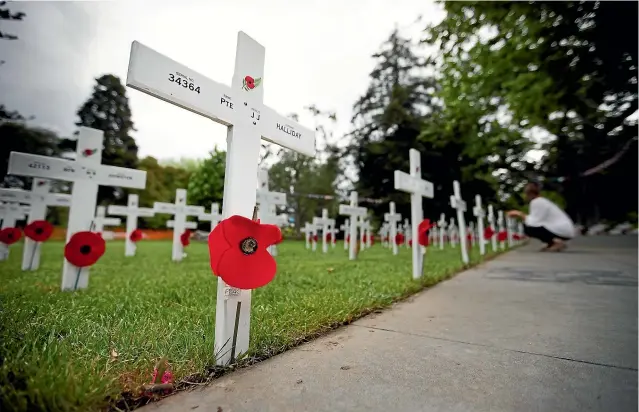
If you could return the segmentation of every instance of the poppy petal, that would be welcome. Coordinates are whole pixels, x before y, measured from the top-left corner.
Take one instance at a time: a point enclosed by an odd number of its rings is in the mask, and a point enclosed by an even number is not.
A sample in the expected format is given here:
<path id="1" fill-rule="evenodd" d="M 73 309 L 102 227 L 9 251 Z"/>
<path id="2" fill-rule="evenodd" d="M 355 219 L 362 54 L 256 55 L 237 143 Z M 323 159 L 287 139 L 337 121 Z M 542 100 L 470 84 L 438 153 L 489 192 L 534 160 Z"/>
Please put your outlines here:
<path id="1" fill-rule="evenodd" d="M 214 274 L 217 276 L 219 272 L 218 267 L 220 262 L 223 258 L 224 254 L 232 247 L 227 240 L 225 233 L 225 228 L 228 223 L 228 219 L 220 222 L 210 233 L 208 238 L 208 242 L 211 268 Z"/>
<path id="2" fill-rule="evenodd" d="M 265 224 L 260 224 L 257 228 L 257 232 L 255 237 L 258 242 L 259 247 L 263 247 L 265 248 L 272 245 L 280 243 L 282 239 L 281 231 L 279 227 L 275 225 Z"/>
<path id="3" fill-rule="evenodd" d="M 239 248 L 231 247 L 220 261 L 218 267 L 221 278 L 230 286 L 241 289 L 253 289 L 261 287 L 269 283 L 275 277 L 276 269 L 276 263 L 274 259 L 266 250 L 261 248 L 251 255 L 246 255 L 241 252 Z"/>

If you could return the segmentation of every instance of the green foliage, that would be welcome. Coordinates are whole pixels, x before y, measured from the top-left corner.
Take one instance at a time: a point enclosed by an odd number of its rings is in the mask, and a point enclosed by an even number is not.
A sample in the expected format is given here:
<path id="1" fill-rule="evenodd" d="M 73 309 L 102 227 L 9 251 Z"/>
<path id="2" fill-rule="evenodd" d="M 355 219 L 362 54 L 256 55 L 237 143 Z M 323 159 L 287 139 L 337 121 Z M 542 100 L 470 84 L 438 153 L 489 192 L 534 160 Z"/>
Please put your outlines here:
<path id="1" fill-rule="evenodd" d="M 467 118 L 468 107 L 477 108 L 484 115 L 502 112 L 508 119 L 507 130 L 514 134 L 507 142 L 506 147 L 512 147 L 510 142 L 521 140 L 516 135 L 537 128 L 548 131 L 555 138 L 543 147 L 549 152 L 540 166 L 516 164 L 515 180 L 540 174 L 550 177 L 567 177 L 563 184 L 554 186 L 565 198 L 569 212 L 580 220 L 611 216 L 623 216 L 630 210 L 637 210 L 636 149 L 596 177 L 580 178 L 581 173 L 614 156 L 637 132 L 637 124 L 626 119 L 637 110 L 637 10 L 637 2 L 445 2 L 447 16 L 441 23 L 427 29 L 427 42 L 437 46 L 442 54 L 442 87 L 447 108 L 455 120 Z M 621 186 L 629 189 L 613 195 L 614 188 Z M 619 27 L 631 28 L 626 35 L 620 35 Z M 524 153 L 520 146 L 514 146 L 514 154 Z"/>
<path id="2" fill-rule="evenodd" d="M 191 174 L 187 171 L 183 169 L 170 166 L 161 166 L 155 158 L 151 157 L 145 157 L 139 163 L 139 169 L 147 171 L 147 179 L 146 188 L 143 190 L 131 191 L 139 194 L 139 203 L 141 207 L 153 207 L 153 202 L 167 202 L 171 203 L 175 201 L 175 190 L 179 188 L 187 189 Z M 140 219 L 140 227 L 144 228 L 161 229 L 166 229 L 166 222 L 172 218 L 171 215 L 157 214 L 153 217 Z"/>
<path id="3" fill-rule="evenodd" d="M 208 210 L 212 202 L 222 203 L 223 195 L 226 158 L 226 151 L 221 151 L 216 148 L 209 153 L 209 157 L 199 163 L 191 172 L 188 184 L 188 194 L 189 204 L 204 206 Z M 184 170 L 190 171 L 188 168 Z"/>
<path id="4" fill-rule="evenodd" d="M 4 7 L 8 4 L 6 1 L 0 1 L 0 20 L 17 21 L 21 21 L 27 15 L 23 12 L 12 12 L 8 7 Z M 7 40 L 16 40 L 19 38 L 15 35 L 7 32 L 0 31 L 0 39 Z M 2 63 L 0 60 L 0 64 Z"/>
<path id="5" fill-rule="evenodd" d="M 102 157 L 102 164 L 129 168 L 138 168 L 138 148 L 134 139 L 130 134 L 134 129 L 125 88 L 118 77 L 111 75 L 103 75 L 97 79 L 91 96 L 78 111 L 79 120 L 75 125 L 89 127 L 104 131 L 104 143 Z M 111 203 L 118 199 L 123 199 L 129 191 L 124 189 L 100 186 L 98 194 L 98 203 Z M 70 147 L 71 143 L 65 141 L 65 147 Z"/>
<path id="6" fill-rule="evenodd" d="M 124 242 L 109 242 L 106 253 L 92 269 L 89 289 L 72 293 L 59 291 L 63 246 L 62 242 L 48 242 L 42 245 L 42 263 L 36 279 L 20 271 L 21 245 L 15 245 L 8 260 L 0 263 L 0 357 L 3 361 L 0 371 L 0 411 L 80 411 L 107 410 L 110 399 L 120 399 L 122 393 L 128 393 L 128 404 L 120 403 L 120 410 L 130 410 L 136 403 L 141 385 L 149 382 L 157 359 L 166 357 L 177 382 L 203 380 L 214 363 L 215 302 L 217 282 L 209 267 L 208 250 L 206 243 L 193 242 L 188 248 L 188 258 L 178 264 L 170 260 L 171 242 L 140 241 L 135 260 L 123 257 Z M 302 242 L 286 241 L 279 246 L 278 271 L 274 281 L 265 287 L 253 290 L 249 356 L 260 358 L 271 356 L 372 311 L 383 308 L 424 288 L 447 278 L 462 268 L 458 249 L 430 250 L 423 279 L 414 280 L 405 272 L 411 261 L 411 250 L 402 248 L 399 255 L 389 260 L 389 251 L 378 245 L 363 252 L 357 261 L 349 261 L 341 247 L 324 254 L 307 251 Z M 482 261 L 476 249 L 470 254 L 473 264 Z"/>
<path id="7" fill-rule="evenodd" d="M 163 159 L 158 161 L 160 165 L 165 166 L 171 166 L 171 167 L 183 169 L 191 173 L 195 172 L 196 170 L 200 168 L 203 162 L 201 159 L 184 157 L 177 159 Z"/>
<path id="8" fill-rule="evenodd" d="M 315 158 L 311 158 L 293 151 L 285 150 L 280 151 L 278 161 L 269 168 L 269 189 L 272 191 L 290 193 L 291 191 L 301 194 L 316 194 L 330 196 L 336 196 L 338 182 L 343 173 L 341 162 L 342 153 L 335 146 L 327 145 L 326 149 Z M 287 211 L 294 216 L 296 232 L 300 230 L 306 222 L 310 222 L 314 216 L 321 216 L 322 208 L 328 208 L 330 216 L 336 216 L 339 203 L 337 199 L 323 199 L 311 198 L 301 195 L 287 195 Z M 307 108 L 316 119 L 316 123 L 318 123 L 316 136 L 318 140 L 327 141 L 330 132 L 329 125 L 336 121 L 335 115 L 330 112 L 324 112 L 312 106 Z M 321 155 L 325 159 L 320 159 Z"/>

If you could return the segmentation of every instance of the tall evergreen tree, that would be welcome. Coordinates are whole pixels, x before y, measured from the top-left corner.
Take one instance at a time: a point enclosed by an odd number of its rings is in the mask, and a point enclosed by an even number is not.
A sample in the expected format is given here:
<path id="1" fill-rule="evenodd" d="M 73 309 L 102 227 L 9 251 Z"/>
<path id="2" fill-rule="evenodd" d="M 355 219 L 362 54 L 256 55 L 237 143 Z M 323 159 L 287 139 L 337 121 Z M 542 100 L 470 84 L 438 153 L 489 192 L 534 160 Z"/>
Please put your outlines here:
<path id="1" fill-rule="evenodd" d="M 126 91 L 119 78 L 113 75 L 103 75 L 97 79 L 91 96 L 82 106 L 77 113 L 79 120 L 75 125 L 89 127 L 104 131 L 104 142 L 102 156 L 102 164 L 130 168 L 138 168 L 138 147 L 134 139 L 130 134 L 134 129 Z M 109 202 L 124 197 L 125 191 L 119 188 L 100 187 L 98 198 L 98 203 Z"/>

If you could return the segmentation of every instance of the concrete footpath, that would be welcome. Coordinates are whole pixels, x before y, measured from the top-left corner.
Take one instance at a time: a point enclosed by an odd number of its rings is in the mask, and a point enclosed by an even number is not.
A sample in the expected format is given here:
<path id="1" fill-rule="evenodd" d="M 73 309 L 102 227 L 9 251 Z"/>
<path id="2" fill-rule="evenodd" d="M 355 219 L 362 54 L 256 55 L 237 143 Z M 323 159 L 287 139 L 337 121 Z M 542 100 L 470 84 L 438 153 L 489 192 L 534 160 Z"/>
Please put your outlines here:
<path id="1" fill-rule="evenodd" d="M 485 411 L 614 412 L 637 411 L 637 279 L 637 236 L 602 236 L 578 238 L 564 253 L 538 253 L 540 244 L 535 242 L 461 274 L 382 313 L 367 317 L 316 340 L 256 365 L 224 376 L 209 386 L 176 395 L 146 407 L 148 411 L 210 411 L 225 412 L 310 411 L 314 412 L 365 411 L 401 412 L 408 411 Z"/>

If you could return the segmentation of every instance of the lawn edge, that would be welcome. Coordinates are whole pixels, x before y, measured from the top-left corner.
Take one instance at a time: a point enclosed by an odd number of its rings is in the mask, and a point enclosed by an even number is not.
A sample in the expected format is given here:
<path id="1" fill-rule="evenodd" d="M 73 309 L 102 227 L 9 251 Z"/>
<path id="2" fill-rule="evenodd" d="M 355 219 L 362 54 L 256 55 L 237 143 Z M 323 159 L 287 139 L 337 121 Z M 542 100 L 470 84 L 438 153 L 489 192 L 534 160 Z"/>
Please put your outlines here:
<path id="1" fill-rule="evenodd" d="M 408 290 L 387 304 L 369 307 L 352 316 L 346 321 L 330 323 L 314 332 L 295 340 L 288 345 L 279 348 L 275 348 L 267 353 L 250 357 L 225 367 L 216 365 L 211 366 L 204 373 L 196 373 L 185 377 L 175 385 L 174 389 L 170 394 L 163 396 L 156 395 L 152 397 L 144 396 L 140 398 L 135 398 L 129 393 L 124 393 L 116 399 L 112 399 L 110 403 L 105 410 L 111 412 L 131 411 L 183 392 L 206 387 L 221 377 L 234 371 L 252 366 L 328 334 L 343 327 L 349 326 L 356 321 L 372 314 L 391 309 L 394 305 L 405 301 L 436 286 L 441 283 L 451 279 L 464 272 L 478 267 L 527 244 L 529 241 L 524 241 L 507 249 L 495 252 L 473 263 L 463 264 L 458 268 L 450 271 L 439 278 L 433 279 L 433 283 L 425 282 L 421 283 L 417 290 Z"/>

